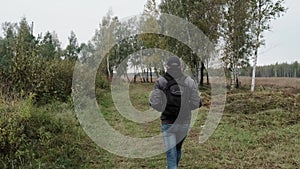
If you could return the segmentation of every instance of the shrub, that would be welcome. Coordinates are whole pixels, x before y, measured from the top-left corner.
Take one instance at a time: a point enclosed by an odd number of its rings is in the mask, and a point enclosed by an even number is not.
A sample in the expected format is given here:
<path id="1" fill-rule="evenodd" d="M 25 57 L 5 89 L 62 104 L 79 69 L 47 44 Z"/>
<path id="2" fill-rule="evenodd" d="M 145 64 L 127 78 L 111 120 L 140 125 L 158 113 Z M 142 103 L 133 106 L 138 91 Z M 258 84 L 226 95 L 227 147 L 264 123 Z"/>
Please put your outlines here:
<path id="1" fill-rule="evenodd" d="M 84 145 L 90 142 L 88 138 L 84 133 L 78 123 L 71 108 L 70 104 L 58 102 L 37 108 L 31 103 L 35 95 L 31 95 L 26 99 L 8 103 L 0 102 L 0 168 L 65 168 L 76 168 L 89 163 L 84 161 L 89 159 L 90 155 L 85 153 L 93 150 L 82 151 L 85 149 Z M 94 148 L 90 146 L 89 148 Z"/>

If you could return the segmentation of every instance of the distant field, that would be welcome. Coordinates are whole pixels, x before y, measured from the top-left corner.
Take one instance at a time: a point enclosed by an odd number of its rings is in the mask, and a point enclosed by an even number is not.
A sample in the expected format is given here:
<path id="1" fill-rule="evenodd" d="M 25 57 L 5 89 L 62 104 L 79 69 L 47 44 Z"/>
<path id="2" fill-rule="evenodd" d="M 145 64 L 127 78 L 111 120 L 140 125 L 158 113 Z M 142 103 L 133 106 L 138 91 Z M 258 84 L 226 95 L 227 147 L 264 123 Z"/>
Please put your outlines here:
<path id="1" fill-rule="evenodd" d="M 300 78 L 286 78 L 278 77 L 280 78 L 257 77 L 255 83 L 256 81 L 256 87 L 272 87 L 289 88 L 300 89 Z M 251 78 L 249 77 L 240 77 L 240 82 L 241 80 L 242 85 L 251 85 Z"/>
<path id="2" fill-rule="evenodd" d="M 286 78 L 280 77 L 276 78 L 272 77 L 256 77 L 255 81 L 256 87 L 270 87 L 283 88 L 287 88 L 300 89 L 300 78 Z M 251 84 L 251 77 L 240 77 L 239 79 L 243 87 L 244 86 L 250 86 Z M 137 77 L 137 82 L 141 82 L 141 78 L 139 77 Z M 155 77 L 157 76 L 153 76 L 153 82 L 155 82 L 157 78 Z M 206 83 L 206 76 L 204 79 L 204 83 Z M 227 82 L 229 83 L 230 81 L 228 78 Z M 149 80 L 150 82 L 150 77 Z M 133 81 L 132 78 L 131 80 Z"/>

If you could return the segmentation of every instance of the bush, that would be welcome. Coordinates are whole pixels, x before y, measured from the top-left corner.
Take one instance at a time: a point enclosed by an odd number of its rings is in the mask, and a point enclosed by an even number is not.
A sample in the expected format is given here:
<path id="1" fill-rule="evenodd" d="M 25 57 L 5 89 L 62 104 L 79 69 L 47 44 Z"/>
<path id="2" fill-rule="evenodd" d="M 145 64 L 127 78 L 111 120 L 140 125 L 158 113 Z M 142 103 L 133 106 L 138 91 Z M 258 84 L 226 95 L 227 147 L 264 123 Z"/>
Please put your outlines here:
<path id="1" fill-rule="evenodd" d="M 37 108 L 32 104 L 33 96 L 32 94 L 28 99 L 9 103 L 0 102 L 0 168 L 64 168 L 76 168 L 88 164 L 85 160 L 89 160 L 90 156 L 87 152 L 93 150 L 83 151 L 84 145 L 90 142 L 82 130 L 77 121 L 71 108 L 70 104 L 62 103 L 55 103 L 43 107 Z"/>
<path id="2" fill-rule="evenodd" d="M 0 83 L 1 87 L 1 91 L 4 96 L 12 100 L 20 97 L 21 93 L 24 93 L 24 95 L 28 95 L 30 93 L 36 93 L 36 98 L 35 96 L 36 101 L 42 104 L 48 103 L 54 100 L 67 101 L 67 100 L 71 93 L 72 79 L 73 74 L 74 62 L 66 60 L 56 59 L 51 60 L 47 60 L 40 58 L 32 59 L 26 62 L 27 57 L 23 60 L 14 61 L 16 65 L 24 65 L 20 67 L 9 67 L 6 69 L 0 70 L 1 79 Z"/>

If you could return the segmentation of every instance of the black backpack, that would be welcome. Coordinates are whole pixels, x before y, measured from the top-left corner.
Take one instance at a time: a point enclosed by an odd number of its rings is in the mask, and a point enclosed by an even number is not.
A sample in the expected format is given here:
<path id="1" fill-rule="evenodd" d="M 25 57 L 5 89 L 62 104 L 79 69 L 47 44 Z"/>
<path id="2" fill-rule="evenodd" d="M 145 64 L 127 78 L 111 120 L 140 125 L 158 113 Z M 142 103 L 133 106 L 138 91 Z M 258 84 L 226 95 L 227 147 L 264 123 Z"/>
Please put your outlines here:
<path id="1" fill-rule="evenodd" d="M 178 114 L 179 114 L 180 110 L 185 110 L 186 107 L 187 106 L 189 93 L 188 90 L 188 86 L 186 86 L 184 82 L 187 77 L 188 76 L 184 76 L 182 77 L 177 81 L 173 78 L 170 76 L 166 75 L 163 77 L 167 80 L 167 84 L 166 86 L 163 90 L 166 96 L 166 101 L 165 99 L 164 103 L 166 106 L 164 112 L 163 110 L 163 115 L 175 118 L 177 118 Z M 182 106 L 186 106 L 185 107 L 181 108 Z"/>

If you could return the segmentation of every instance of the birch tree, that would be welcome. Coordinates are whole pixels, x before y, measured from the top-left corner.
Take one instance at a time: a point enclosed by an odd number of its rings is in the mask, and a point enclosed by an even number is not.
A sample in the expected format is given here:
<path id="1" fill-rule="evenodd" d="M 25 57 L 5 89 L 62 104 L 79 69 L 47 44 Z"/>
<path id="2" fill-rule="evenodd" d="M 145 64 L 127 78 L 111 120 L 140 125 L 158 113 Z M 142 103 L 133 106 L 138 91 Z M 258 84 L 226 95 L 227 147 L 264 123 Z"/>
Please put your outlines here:
<path id="1" fill-rule="evenodd" d="M 253 60 L 253 68 L 252 77 L 251 88 L 251 92 L 253 92 L 255 87 L 255 78 L 256 70 L 258 55 L 258 51 L 261 46 L 265 44 L 265 41 L 263 33 L 266 31 L 271 30 L 271 26 L 270 25 L 271 21 L 278 18 L 284 14 L 282 13 L 285 13 L 287 9 L 282 4 L 286 1 L 284 0 L 250 0 L 252 18 L 251 16 L 252 22 L 252 33 L 254 37 L 253 44 L 254 57 Z"/>
<path id="2" fill-rule="evenodd" d="M 222 26 L 222 35 L 224 42 L 223 52 L 224 56 L 221 58 L 230 72 L 231 81 L 230 84 L 232 91 L 235 87 L 239 88 L 239 82 L 238 78 L 239 74 L 241 68 L 246 67 L 249 63 L 249 58 L 251 51 L 251 39 L 252 41 L 251 35 L 249 31 L 251 23 L 249 19 L 250 19 L 249 0 L 227 0 L 223 13 L 224 18 Z"/>
<path id="3" fill-rule="evenodd" d="M 162 12 L 178 16 L 192 23 L 200 29 L 209 39 L 214 45 L 217 45 L 220 36 L 219 31 L 222 17 L 221 13 L 223 2 L 222 0 L 207 1 L 193 0 L 181 0 L 177 1 L 171 0 L 162 0 L 161 5 L 160 3 L 160 8 Z M 185 59 L 193 72 L 195 77 L 197 77 L 197 82 L 199 82 L 199 70 L 200 72 L 200 85 L 203 85 L 203 80 L 204 74 L 203 72 L 205 64 L 207 69 L 210 58 L 211 59 L 208 55 L 204 54 L 208 52 L 202 51 L 196 54 L 202 57 L 201 58 L 195 57 L 195 54 L 191 53 L 186 56 L 191 58 Z M 193 37 L 187 37 L 189 40 Z M 188 31 L 188 35 L 191 36 L 189 32 Z M 200 71 L 200 67 L 201 66 L 202 71 Z M 186 52 L 182 51 L 184 53 L 190 53 Z"/>

